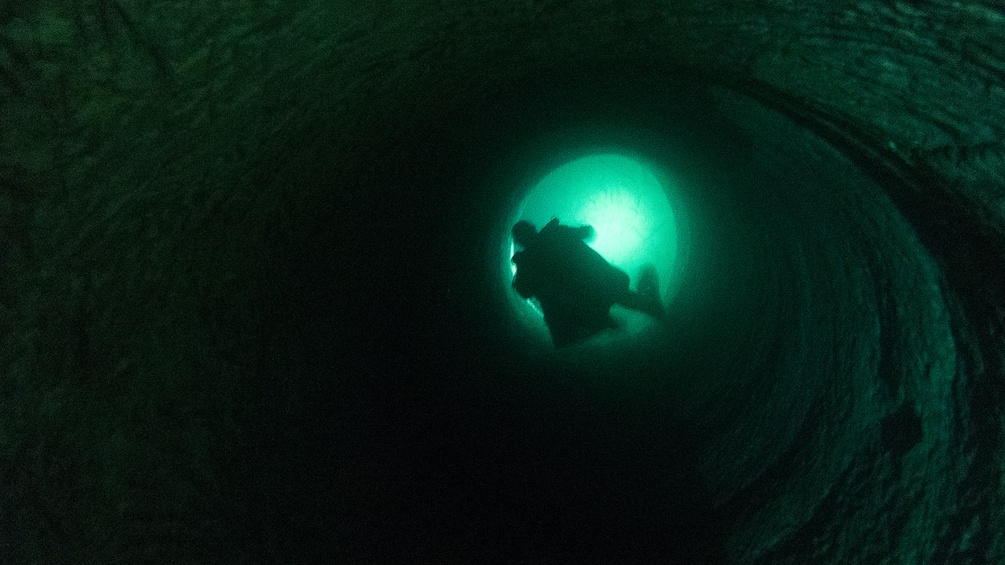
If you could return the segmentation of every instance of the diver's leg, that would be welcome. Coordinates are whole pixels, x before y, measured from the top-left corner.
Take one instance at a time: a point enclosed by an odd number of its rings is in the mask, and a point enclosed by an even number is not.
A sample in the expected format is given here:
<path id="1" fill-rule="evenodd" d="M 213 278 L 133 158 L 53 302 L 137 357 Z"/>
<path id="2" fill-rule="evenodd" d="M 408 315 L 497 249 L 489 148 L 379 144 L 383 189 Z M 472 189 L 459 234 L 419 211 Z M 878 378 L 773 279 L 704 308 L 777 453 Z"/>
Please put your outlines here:
<path id="1" fill-rule="evenodd" d="M 618 327 L 618 324 L 610 314 L 610 305 L 596 305 L 583 310 L 583 326 L 592 333 L 608 329 L 614 329 Z"/>
<path id="2" fill-rule="evenodd" d="M 645 297 L 659 300 L 659 287 L 658 274 L 655 268 L 652 264 L 646 264 L 641 270 L 638 285 L 638 293 Z"/>
<path id="3" fill-rule="evenodd" d="M 569 296 L 561 295 L 538 298 L 544 314 L 544 319 L 550 334 L 555 348 L 561 348 L 582 341 L 590 335 L 584 330 L 577 316 L 575 304 Z"/>
<path id="4" fill-rule="evenodd" d="M 658 319 L 663 319 L 666 314 L 665 309 L 658 297 L 648 297 L 629 290 L 624 293 L 619 299 L 617 303 L 623 307 L 641 312 Z"/>
<path id="5" fill-rule="evenodd" d="M 666 312 L 659 296 L 658 277 L 656 270 L 652 265 L 645 265 L 641 272 L 638 285 L 638 293 L 627 289 L 618 301 L 624 307 L 642 312 L 655 318 L 661 320 L 665 318 Z"/>

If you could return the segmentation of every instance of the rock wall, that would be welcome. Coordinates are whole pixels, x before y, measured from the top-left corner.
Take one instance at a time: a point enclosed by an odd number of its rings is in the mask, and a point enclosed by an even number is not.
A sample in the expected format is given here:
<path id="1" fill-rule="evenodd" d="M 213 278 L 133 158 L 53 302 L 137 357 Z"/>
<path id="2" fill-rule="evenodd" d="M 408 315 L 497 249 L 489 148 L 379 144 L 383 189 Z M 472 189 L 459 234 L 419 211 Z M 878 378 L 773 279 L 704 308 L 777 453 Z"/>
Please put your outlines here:
<path id="1" fill-rule="evenodd" d="M 592 1 L 313 3 L 296 5 L 246 0 L 201 5 L 91 0 L 82 2 L 5 2 L 0 12 L 0 467 L 3 483 L 0 560 L 13 563 L 405 561 L 460 562 L 623 562 L 630 559 L 749 563 L 993 563 L 1005 561 L 1003 491 L 1005 260 L 1003 156 L 1005 13 L 991 2 L 630 2 Z M 481 258 L 512 195 L 494 161 L 565 115 L 627 123 L 655 137 L 679 118 L 695 123 L 683 137 L 720 154 L 690 160 L 724 167 L 685 198 L 693 211 L 695 270 L 682 289 L 675 341 L 591 373 L 525 358 L 506 338 Z M 613 373 L 646 377 L 633 386 L 610 385 Z"/>

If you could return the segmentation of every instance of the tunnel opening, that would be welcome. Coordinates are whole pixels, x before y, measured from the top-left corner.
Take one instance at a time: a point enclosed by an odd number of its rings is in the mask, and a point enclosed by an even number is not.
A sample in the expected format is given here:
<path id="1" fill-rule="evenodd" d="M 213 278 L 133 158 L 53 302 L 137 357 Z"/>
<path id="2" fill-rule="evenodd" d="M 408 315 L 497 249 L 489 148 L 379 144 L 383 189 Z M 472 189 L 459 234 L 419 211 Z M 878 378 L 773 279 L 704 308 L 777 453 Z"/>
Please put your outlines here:
<path id="1" fill-rule="evenodd" d="M 963 107 L 918 111 L 935 88 L 904 94 L 852 75 L 878 62 L 881 80 L 897 69 L 897 57 L 839 57 L 772 43 L 791 13 L 752 18 L 732 12 L 625 20 L 610 44 L 592 38 L 562 62 L 523 36 L 484 59 L 433 35 L 438 25 L 416 17 L 416 37 L 396 30 L 388 52 L 361 29 L 337 37 L 322 25 L 287 78 L 228 97 L 186 86 L 212 82 L 190 74 L 232 50 L 201 35 L 179 82 L 171 83 L 173 49 L 148 40 L 126 4 L 111 3 L 93 21 L 48 10 L 38 20 L 16 17 L 3 37 L 3 82 L 19 102 L 2 119 L 33 124 L 2 138 L 15 157 L 0 164 L 15 190 L 0 202 L 0 219 L 18 248 L 0 254 L 27 267 L 4 279 L 4 298 L 19 296 L 2 321 L 22 330 L 3 333 L 19 402 L 3 415 L 15 421 L 0 438 L 10 448 L 4 518 L 15 541 L 0 547 L 0 559 L 95 560 L 226 560 L 498 562 L 626 561 L 737 562 L 944 562 L 1000 556 L 1002 397 L 1001 221 L 987 202 L 919 165 L 957 166 L 968 176 L 995 157 L 993 143 L 976 150 L 898 151 L 908 141 L 863 134 L 901 131 L 917 147 L 996 134 L 993 125 L 955 132 Z M 508 230 L 529 186 L 579 156 L 584 139 L 605 139 L 685 179 L 673 200 L 682 265 L 666 329 L 633 337 L 632 348 L 594 348 L 572 360 L 555 355 L 515 319 L 505 272 Z M 648 61 L 658 38 L 672 37 L 674 56 L 769 77 L 780 90 L 750 83 L 733 90 Z M 108 43 L 83 54 L 65 75 L 53 64 L 32 77 L 25 53 L 58 60 L 74 32 L 90 25 L 106 32 Z M 119 77 L 129 102 L 101 110 L 113 82 L 87 82 L 136 54 L 154 60 L 160 82 L 148 92 L 141 72 Z M 846 6 L 823 29 L 852 21 L 855 38 L 876 13 L 891 21 L 915 16 L 917 7 L 869 5 L 865 11 Z M 996 69 L 992 48 L 971 46 L 967 56 L 939 68 Z M 872 131 L 827 106 L 870 103 L 891 113 L 869 118 Z M 752 23 L 738 36 L 706 41 L 730 19 Z M 116 24 L 137 47 L 106 57 Z M 51 151 L 20 150 L 22 132 L 40 138 Z M 1000 20 L 991 9 L 961 12 L 962 21 Z M 637 56 L 614 62 L 606 47 L 628 45 Z M 241 54 L 262 45 L 241 25 Z M 193 143 L 188 126 L 226 144 Z M 527 21 L 563 14 L 563 6 L 548 6 Z M 277 60 L 247 62 L 246 79 Z M 820 87 L 814 79 L 878 88 Z M 837 42 L 811 32 L 790 37 Z M 583 64 L 593 54 L 611 66 Z M 237 86 L 242 73 L 222 73 Z M 624 28 L 641 42 L 623 42 Z"/>
<path id="2" fill-rule="evenodd" d="M 354 218 L 324 218 L 314 235 L 290 245 L 302 266 L 287 293 L 300 320 L 290 321 L 276 339 L 264 374 L 296 374 L 264 392 L 267 406 L 290 394 L 288 380 L 309 403 L 308 414 L 300 440 L 314 446 L 295 449 L 293 469 L 334 471 L 336 462 L 297 453 L 337 453 L 364 461 L 378 478 L 376 501 L 364 513 L 377 523 L 398 516 L 385 526 L 360 526 L 349 543 L 360 552 L 385 535 L 404 536 L 400 552 L 419 551 L 419 539 L 429 535 L 430 551 L 454 551 L 476 560 L 492 553 L 517 559 L 521 550 L 540 557 L 641 555 L 653 558 L 706 552 L 713 498 L 689 455 L 700 441 L 686 433 L 687 423 L 723 384 L 694 361 L 668 374 L 667 367 L 702 347 L 702 333 L 729 332 L 715 324 L 678 326 L 676 337 L 657 332 L 635 336 L 632 348 L 597 348 L 573 358 L 554 356 L 550 344 L 529 338 L 513 319 L 507 251 L 509 230 L 528 190 L 553 170 L 582 156 L 583 138 L 607 140 L 603 148 L 624 147 L 676 172 L 690 188 L 664 197 L 678 210 L 698 211 L 686 218 L 675 215 L 681 238 L 662 288 L 667 302 L 678 292 L 685 296 L 689 225 L 710 231 L 711 187 L 722 169 L 701 166 L 687 137 L 688 121 L 708 119 L 709 110 L 688 117 L 680 101 L 666 106 L 651 99 L 649 111 L 627 99 L 651 97 L 614 75 L 603 81 L 595 74 L 562 85 L 528 82 L 456 114 L 451 121 L 394 123 L 395 130 L 410 133 L 394 140 L 395 153 L 361 153 L 347 176 L 376 193 L 362 223 Z M 322 481 L 295 497 L 294 508 L 313 508 L 306 500 L 352 496 Z M 643 123 L 664 112 L 674 106 L 682 119 L 664 121 L 665 131 Z M 329 254 L 323 246 L 352 237 L 352 254 Z M 699 282 L 720 266 L 707 258 L 689 275 Z M 541 108 L 542 90 L 550 90 L 562 104 Z M 691 287 L 691 308 L 700 309 L 709 301 Z M 302 537 L 332 526 L 328 519 L 312 516 L 317 522 Z M 335 201 L 317 206 L 324 213 L 346 209 Z M 367 326 L 345 328 L 342 321 L 366 317 Z M 705 239 L 726 246 L 728 238 L 708 232 Z M 368 438 L 349 429 L 381 430 Z M 721 309 L 738 298 L 730 294 L 716 305 Z M 306 254 L 300 242 L 321 242 Z M 631 454 L 619 455 L 624 441 L 631 443 Z M 704 292 L 721 287 L 704 281 Z M 509 538 L 525 548 L 507 547 Z"/>
<path id="3" fill-rule="evenodd" d="M 666 305 L 679 282 L 682 266 L 677 263 L 677 227 L 668 196 L 669 178 L 652 170 L 652 166 L 626 155 L 615 152 L 589 153 L 561 165 L 526 190 L 517 210 L 509 212 L 509 223 L 528 222 L 538 230 L 554 219 L 567 226 L 589 226 L 592 234 L 584 241 L 614 267 L 628 274 L 633 289 L 637 288 L 644 268 L 656 272 L 655 281 L 660 302 Z M 657 320 L 640 312 L 615 305 L 613 315 L 615 326 L 591 337 L 589 341 L 610 346 L 616 341 L 623 344 L 639 332 L 652 329 Z M 544 314 L 536 298 L 524 299 L 513 291 L 505 297 L 511 304 L 514 314 L 532 334 L 543 337 Z M 518 245 L 511 234 L 504 239 L 500 272 L 505 282 L 513 279 L 518 270 L 513 260 Z"/>
<path id="4" fill-rule="evenodd" d="M 866 324 L 868 308 L 829 313 L 810 306 L 854 290 L 809 276 L 838 260 L 827 249 L 842 220 L 840 193 L 848 185 L 883 209 L 881 193 L 826 144 L 744 98 L 703 84 L 680 86 L 626 83 L 620 73 L 587 72 L 566 81 L 527 79 L 437 122 L 410 115 L 394 121 L 394 155 L 362 153 L 351 174 L 361 185 L 376 190 L 374 212 L 383 232 L 355 234 L 353 257 L 324 258 L 335 274 L 369 268 L 355 313 L 316 316 L 317 304 L 302 306 L 313 315 L 303 342 L 317 342 L 328 320 L 366 316 L 367 330 L 342 346 L 364 351 L 339 372 L 359 382 L 319 385 L 318 399 L 354 390 L 367 410 L 326 411 L 318 401 L 317 428 L 335 430 L 316 439 L 320 449 L 344 449 L 393 468 L 384 501 L 366 512 L 376 517 L 395 515 L 407 523 L 357 531 L 359 544 L 391 534 L 406 536 L 415 552 L 422 537 L 433 536 L 429 552 L 452 551 L 477 559 L 483 546 L 508 556 L 621 555 L 720 561 L 721 540 L 737 509 L 765 499 L 807 513 L 825 492 L 811 488 L 786 495 L 771 491 L 769 476 L 782 475 L 806 453 L 855 430 L 838 427 L 816 436 L 822 395 L 840 385 L 841 360 L 820 352 L 810 339 L 843 343 L 841 335 L 807 329 L 833 326 L 833 317 L 846 314 Z M 552 171 L 582 156 L 583 138 L 611 140 L 638 151 L 683 179 L 673 198 L 680 207 L 682 264 L 670 328 L 635 337 L 632 347 L 615 351 L 601 346 L 563 358 L 513 316 L 509 230 L 531 188 Z M 808 473 L 823 484 L 842 470 L 841 450 Z M 374 446 L 344 437 L 350 425 L 381 430 Z M 334 240 L 330 226 L 311 239 L 327 242 Z M 505 540 L 518 540 L 524 550 L 501 548 Z M 787 520 L 779 510 L 764 528 Z M 374 268 L 373 256 L 393 261 Z M 375 380 L 358 375 L 391 375 L 395 378 Z M 785 397 L 784 410 L 771 399 Z M 303 379 L 324 381 L 325 373 Z"/>

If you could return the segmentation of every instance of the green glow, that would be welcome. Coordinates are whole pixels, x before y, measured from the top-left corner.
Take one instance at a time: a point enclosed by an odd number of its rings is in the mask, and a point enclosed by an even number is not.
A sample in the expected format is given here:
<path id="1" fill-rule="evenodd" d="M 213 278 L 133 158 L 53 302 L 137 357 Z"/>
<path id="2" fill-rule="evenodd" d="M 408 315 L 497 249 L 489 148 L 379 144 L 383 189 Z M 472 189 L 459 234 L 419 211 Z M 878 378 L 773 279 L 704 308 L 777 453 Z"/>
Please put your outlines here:
<path id="1" fill-rule="evenodd" d="M 666 295 L 668 283 L 673 275 L 677 248 L 677 235 L 673 212 L 667 194 L 666 177 L 658 174 L 655 169 L 632 157 L 614 153 L 606 153 L 581 157 L 558 167 L 546 175 L 526 193 L 514 220 L 527 220 L 541 228 L 555 216 L 565 225 L 592 225 L 596 236 L 587 243 L 614 265 L 628 273 L 634 289 L 642 266 L 651 263 L 659 274 L 661 291 Z M 507 273 L 513 273 L 513 266 L 508 262 L 513 252 L 512 245 L 506 245 Z M 525 309 L 528 302 L 520 301 Z"/>
<path id="2" fill-rule="evenodd" d="M 652 223 L 646 216 L 639 198 L 629 189 L 622 187 L 603 190 L 588 201 L 578 217 L 582 217 L 584 222 L 593 226 L 597 235 L 591 245 L 611 262 L 618 263 L 634 260 L 646 241 L 651 235 Z"/>

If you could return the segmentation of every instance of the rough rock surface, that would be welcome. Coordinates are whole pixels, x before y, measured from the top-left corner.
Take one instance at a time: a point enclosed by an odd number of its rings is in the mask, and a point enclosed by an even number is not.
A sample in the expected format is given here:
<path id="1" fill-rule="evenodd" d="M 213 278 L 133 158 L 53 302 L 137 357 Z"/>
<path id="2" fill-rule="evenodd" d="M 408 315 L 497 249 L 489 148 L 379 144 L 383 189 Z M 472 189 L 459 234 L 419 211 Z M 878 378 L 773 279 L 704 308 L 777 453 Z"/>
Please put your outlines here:
<path id="1" fill-rule="evenodd" d="M 993 1 L 696 2 L 569 0 L 289 3 L 243 0 L 188 4 L 110 0 L 11 2 L 0 12 L 0 563 L 96 563 L 517 562 L 904 563 L 1003 563 L 1005 551 L 1005 12 Z M 684 135 L 714 154 L 680 162 L 721 165 L 723 173 L 694 173 L 703 186 L 685 195 L 692 215 L 692 269 L 682 288 L 674 339 L 586 369 L 524 358 L 510 338 L 482 257 L 513 194 L 491 183 L 494 159 L 562 113 L 619 120 L 655 136 L 691 119 Z"/>

